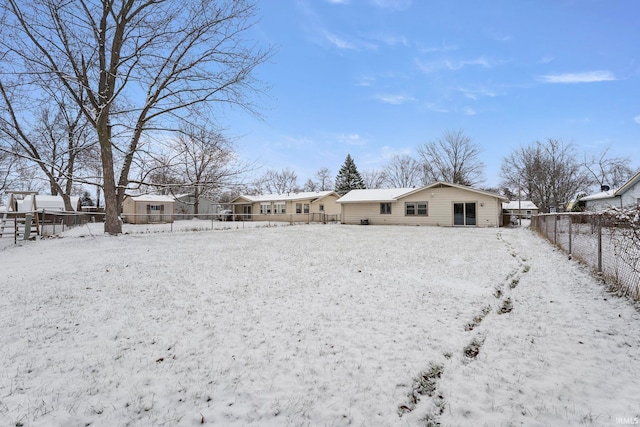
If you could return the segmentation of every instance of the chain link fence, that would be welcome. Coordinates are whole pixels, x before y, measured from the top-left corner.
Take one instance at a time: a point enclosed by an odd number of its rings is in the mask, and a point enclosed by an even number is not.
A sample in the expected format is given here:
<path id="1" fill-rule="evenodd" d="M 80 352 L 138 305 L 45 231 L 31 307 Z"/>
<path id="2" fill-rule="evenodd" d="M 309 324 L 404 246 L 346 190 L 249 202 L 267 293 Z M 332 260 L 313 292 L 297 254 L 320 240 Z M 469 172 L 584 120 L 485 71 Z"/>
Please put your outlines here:
<path id="1" fill-rule="evenodd" d="M 605 211 L 594 213 L 561 213 L 537 215 L 532 218 L 531 228 L 573 257 L 585 263 L 604 279 L 613 289 L 635 301 L 640 301 L 640 210 L 636 208 L 621 209 L 612 208 Z"/>

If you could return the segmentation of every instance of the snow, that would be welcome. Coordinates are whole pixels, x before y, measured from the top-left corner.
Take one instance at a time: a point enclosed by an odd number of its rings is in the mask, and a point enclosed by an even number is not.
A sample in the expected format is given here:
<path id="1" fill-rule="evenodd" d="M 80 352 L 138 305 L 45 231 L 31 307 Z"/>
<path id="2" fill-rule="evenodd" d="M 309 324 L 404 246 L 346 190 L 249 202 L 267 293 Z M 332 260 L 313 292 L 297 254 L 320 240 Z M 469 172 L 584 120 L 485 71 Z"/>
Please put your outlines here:
<path id="1" fill-rule="evenodd" d="M 416 192 L 416 188 L 387 188 L 383 189 L 358 189 L 349 191 L 349 192 L 341 197 L 337 202 L 340 203 L 365 202 L 376 201 L 385 201 L 392 202 L 412 192 Z"/>
<path id="2" fill-rule="evenodd" d="M 429 419 L 447 426 L 484 426 L 613 425 L 640 420 L 640 315 L 629 301 L 610 296 L 589 272 L 525 228 L 481 229 L 394 226 L 300 225 L 228 227 L 214 230 L 180 232 L 127 225 L 129 234 L 115 237 L 101 235 L 98 223 L 66 231 L 62 237 L 17 244 L 0 238 L 0 330 L 0 419 L 3 425 L 41 426 L 208 425 L 242 426 L 327 425 L 424 426 Z M 442 369 L 431 396 L 417 393 L 416 380 L 434 364 Z M 472 342 L 480 343 L 476 358 L 466 357 L 463 350 Z"/>
<path id="3" fill-rule="evenodd" d="M 238 196 L 252 202 L 264 202 L 277 200 L 278 201 L 291 201 L 313 199 L 319 199 L 327 197 L 328 195 L 335 194 L 335 191 L 315 191 L 311 192 L 295 192 L 284 194 L 275 194 L 253 195 L 244 195 Z"/>
<path id="4" fill-rule="evenodd" d="M 502 209 L 506 210 L 531 209 L 538 209 L 538 208 L 532 201 L 520 200 L 521 201 L 515 200 L 517 201 L 510 201 L 507 203 L 502 203 Z"/>

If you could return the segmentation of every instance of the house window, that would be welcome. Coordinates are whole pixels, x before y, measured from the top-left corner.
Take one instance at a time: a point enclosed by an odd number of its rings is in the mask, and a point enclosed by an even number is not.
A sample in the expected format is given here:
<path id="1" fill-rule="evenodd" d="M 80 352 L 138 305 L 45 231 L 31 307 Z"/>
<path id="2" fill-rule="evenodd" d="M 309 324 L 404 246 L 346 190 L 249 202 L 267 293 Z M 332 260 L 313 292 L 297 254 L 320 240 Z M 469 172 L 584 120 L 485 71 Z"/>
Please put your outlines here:
<path id="1" fill-rule="evenodd" d="M 296 203 L 296 214 L 301 214 L 302 212 L 302 204 L 300 203 Z"/>
<path id="2" fill-rule="evenodd" d="M 405 216 L 427 216 L 427 202 L 405 202 Z"/>
<path id="3" fill-rule="evenodd" d="M 309 209 L 309 204 L 304 204 L 304 213 L 307 214 L 308 214 L 310 210 Z M 323 208 L 323 205 L 320 205 L 320 209 L 322 212 Z"/>
<path id="4" fill-rule="evenodd" d="M 385 203 L 380 203 L 380 214 L 391 214 L 391 203 L 389 202 Z"/>
<path id="5" fill-rule="evenodd" d="M 322 204 L 320 204 L 319 207 L 320 212 L 324 212 L 324 205 Z M 308 210 L 308 205 L 306 205 L 306 206 Z"/>
<path id="6" fill-rule="evenodd" d="M 261 203 L 260 206 L 260 213 L 263 214 L 270 214 L 271 212 L 271 204 L 269 203 Z"/>
<path id="7" fill-rule="evenodd" d="M 285 214 L 286 212 L 286 203 L 284 202 L 275 202 L 274 211 L 275 214 Z"/>

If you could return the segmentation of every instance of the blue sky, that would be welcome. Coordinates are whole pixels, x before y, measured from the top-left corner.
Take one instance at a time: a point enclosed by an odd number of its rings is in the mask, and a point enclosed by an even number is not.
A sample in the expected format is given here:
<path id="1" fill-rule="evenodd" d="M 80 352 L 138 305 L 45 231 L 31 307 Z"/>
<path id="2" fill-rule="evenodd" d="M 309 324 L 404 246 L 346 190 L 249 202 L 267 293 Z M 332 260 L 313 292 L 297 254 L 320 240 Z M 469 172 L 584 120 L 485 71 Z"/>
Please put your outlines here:
<path id="1" fill-rule="evenodd" d="M 485 163 L 485 186 L 498 186 L 501 160 L 517 148 L 552 137 L 576 145 L 581 153 L 597 153 L 610 146 L 612 155 L 630 157 L 632 169 L 640 167 L 640 6 L 635 0 L 501 0 L 497 1 L 411 0 L 263 0 L 259 3 L 261 20 L 249 34 L 257 43 L 274 45 L 279 49 L 271 61 L 259 69 L 257 76 L 271 87 L 267 95 L 256 100 L 263 114 L 262 121 L 236 110 L 227 113 L 223 120 L 230 134 L 239 136 L 238 151 L 243 158 L 263 165 L 256 174 L 287 168 L 297 172 L 299 186 L 324 166 L 330 169 L 334 177 L 350 152 L 359 170 L 380 169 L 395 154 L 415 155 L 417 146 L 439 138 L 445 130 L 461 130 L 482 148 L 481 160 Z"/>

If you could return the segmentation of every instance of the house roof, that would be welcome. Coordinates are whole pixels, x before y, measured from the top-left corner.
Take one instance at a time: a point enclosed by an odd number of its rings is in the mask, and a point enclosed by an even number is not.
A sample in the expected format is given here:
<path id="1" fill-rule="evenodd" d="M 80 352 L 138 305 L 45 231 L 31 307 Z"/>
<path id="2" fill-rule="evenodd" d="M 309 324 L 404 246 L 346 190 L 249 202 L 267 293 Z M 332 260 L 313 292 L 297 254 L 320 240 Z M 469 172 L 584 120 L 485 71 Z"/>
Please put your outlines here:
<path id="1" fill-rule="evenodd" d="M 623 194 L 640 181 L 640 172 L 639 172 L 635 175 L 621 187 L 615 192 L 615 196 L 619 196 Z"/>
<path id="2" fill-rule="evenodd" d="M 507 203 L 503 203 L 502 206 L 503 209 L 511 210 L 524 209 L 530 210 L 531 209 L 538 209 L 538 207 L 531 201 L 526 201 L 522 200 L 524 201 L 510 201 Z"/>
<path id="3" fill-rule="evenodd" d="M 394 188 L 390 189 L 358 189 L 352 190 L 338 199 L 337 203 L 347 203 L 370 202 L 392 202 L 414 191 L 416 188 Z"/>
<path id="4" fill-rule="evenodd" d="M 612 198 L 616 197 L 616 195 L 617 191 L 614 189 L 593 194 L 588 196 L 582 197 L 578 200 L 582 201 L 586 201 L 599 200 Z"/>
<path id="5" fill-rule="evenodd" d="M 375 189 L 357 190 L 352 190 L 337 200 L 338 203 L 355 203 L 378 202 L 392 202 L 427 189 L 441 187 L 452 187 L 493 197 L 508 202 L 507 198 L 498 194 L 476 189 L 466 186 L 438 181 L 432 184 L 418 188 Z"/>
<path id="6" fill-rule="evenodd" d="M 160 195 L 146 194 L 144 195 L 132 196 L 128 195 L 124 196 L 131 199 L 136 202 L 160 202 L 165 203 L 170 202 L 172 203 L 176 201 L 172 196 Z"/>
<path id="7" fill-rule="evenodd" d="M 309 200 L 316 201 L 333 194 L 337 196 L 339 195 L 333 191 L 318 191 L 316 192 L 303 192 L 283 194 L 250 195 L 241 195 L 232 200 L 231 203 L 237 203 L 240 198 L 252 203 L 259 202 L 284 201 Z"/>

